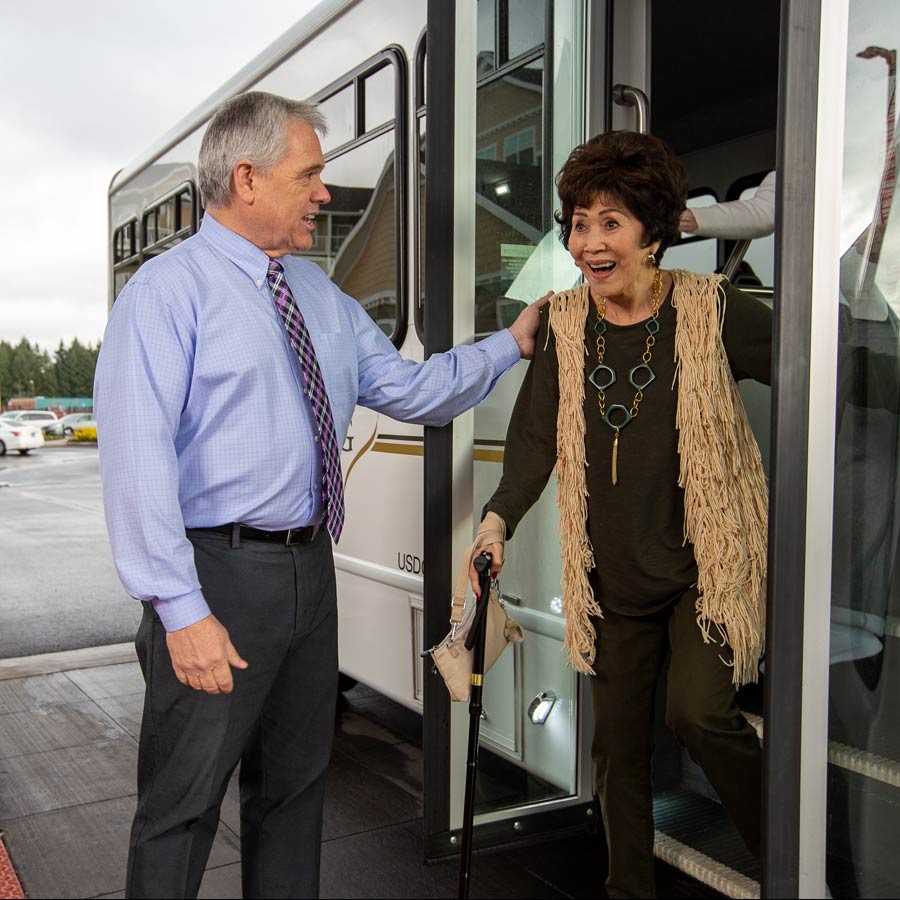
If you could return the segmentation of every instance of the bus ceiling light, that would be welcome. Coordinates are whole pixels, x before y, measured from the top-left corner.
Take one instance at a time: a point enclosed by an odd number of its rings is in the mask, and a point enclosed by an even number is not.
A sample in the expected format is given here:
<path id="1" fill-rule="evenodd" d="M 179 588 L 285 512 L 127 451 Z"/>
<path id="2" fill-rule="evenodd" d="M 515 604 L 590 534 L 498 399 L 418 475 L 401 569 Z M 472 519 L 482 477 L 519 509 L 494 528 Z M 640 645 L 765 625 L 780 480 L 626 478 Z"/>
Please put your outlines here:
<path id="1" fill-rule="evenodd" d="M 551 691 L 542 691 L 533 699 L 528 708 L 528 715 L 532 723 L 541 725 L 545 723 L 557 699 L 555 693 Z"/>
<path id="2" fill-rule="evenodd" d="M 505 181 L 495 184 L 495 191 L 496 195 L 501 196 L 505 196 L 509 194 L 511 189 L 509 183 Z"/>

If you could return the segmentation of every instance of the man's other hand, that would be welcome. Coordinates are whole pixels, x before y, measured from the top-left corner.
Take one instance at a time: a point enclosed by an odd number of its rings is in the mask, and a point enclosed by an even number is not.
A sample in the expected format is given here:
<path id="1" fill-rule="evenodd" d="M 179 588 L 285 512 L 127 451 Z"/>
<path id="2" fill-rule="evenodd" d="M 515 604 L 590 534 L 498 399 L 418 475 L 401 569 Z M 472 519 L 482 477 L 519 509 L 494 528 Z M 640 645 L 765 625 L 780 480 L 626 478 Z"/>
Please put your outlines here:
<path id="1" fill-rule="evenodd" d="M 212 694 L 231 693 L 233 688 L 232 666 L 239 669 L 246 669 L 249 665 L 240 656 L 231 642 L 227 630 L 212 614 L 188 627 L 167 633 L 167 644 L 175 673 L 179 681 L 186 686 Z"/>
<path id="2" fill-rule="evenodd" d="M 535 338 L 540 322 L 540 310 L 548 303 L 554 292 L 550 291 L 541 298 L 527 306 L 519 315 L 515 321 L 509 328 L 519 347 L 522 359 L 532 359 L 535 351 Z"/>

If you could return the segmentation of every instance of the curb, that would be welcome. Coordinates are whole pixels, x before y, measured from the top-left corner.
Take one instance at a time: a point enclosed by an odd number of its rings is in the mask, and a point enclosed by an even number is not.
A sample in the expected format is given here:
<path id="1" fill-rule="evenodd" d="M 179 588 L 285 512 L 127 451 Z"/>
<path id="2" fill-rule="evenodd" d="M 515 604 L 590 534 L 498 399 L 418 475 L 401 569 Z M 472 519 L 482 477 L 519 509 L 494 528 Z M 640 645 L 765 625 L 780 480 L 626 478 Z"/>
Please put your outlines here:
<path id="1" fill-rule="evenodd" d="M 137 661 L 136 651 L 133 643 L 123 643 L 14 658 L 0 659 L 0 681 L 79 669 L 133 662 Z"/>

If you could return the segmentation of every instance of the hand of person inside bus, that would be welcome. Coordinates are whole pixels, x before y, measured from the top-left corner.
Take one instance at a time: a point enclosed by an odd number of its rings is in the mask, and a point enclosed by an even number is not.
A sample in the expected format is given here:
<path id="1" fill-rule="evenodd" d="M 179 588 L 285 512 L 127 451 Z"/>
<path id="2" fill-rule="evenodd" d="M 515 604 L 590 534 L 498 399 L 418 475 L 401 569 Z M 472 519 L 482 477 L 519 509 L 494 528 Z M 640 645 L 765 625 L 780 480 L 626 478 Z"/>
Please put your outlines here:
<path id="1" fill-rule="evenodd" d="M 506 534 L 506 525 L 503 519 L 493 512 L 487 512 L 477 531 L 474 545 L 476 550 L 469 568 L 469 579 L 476 597 L 479 597 L 479 577 L 474 565 L 474 559 L 478 553 L 487 552 L 492 556 L 491 578 L 497 578 L 504 563 L 504 550 Z"/>
<path id="2" fill-rule="evenodd" d="M 233 688 L 232 666 L 239 669 L 246 669 L 249 665 L 240 656 L 230 640 L 227 630 L 212 614 L 194 624 L 167 634 L 167 644 L 176 676 L 181 683 L 196 690 L 200 690 L 210 694 L 231 693 Z"/>
<path id="3" fill-rule="evenodd" d="M 530 304 L 521 312 L 509 329 L 518 344 L 522 359 L 532 359 L 535 351 L 535 337 L 539 326 L 541 310 L 549 301 L 554 292 L 550 290 L 547 294 Z"/>
<path id="4" fill-rule="evenodd" d="M 699 226 L 693 212 L 689 209 L 685 209 L 681 214 L 679 222 L 679 230 L 683 233 L 692 233 L 696 232 Z"/>

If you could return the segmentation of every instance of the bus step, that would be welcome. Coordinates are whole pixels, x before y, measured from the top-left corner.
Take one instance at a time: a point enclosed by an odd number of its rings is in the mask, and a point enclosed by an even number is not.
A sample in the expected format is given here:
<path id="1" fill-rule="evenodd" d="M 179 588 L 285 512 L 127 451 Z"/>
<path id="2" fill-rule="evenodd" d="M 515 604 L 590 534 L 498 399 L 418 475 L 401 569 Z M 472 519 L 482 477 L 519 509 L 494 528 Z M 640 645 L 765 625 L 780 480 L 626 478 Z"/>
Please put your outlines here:
<path id="1" fill-rule="evenodd" d="M 720 804 L 687 791 L 677 791 L 657 796 L 654 800 L 654 819 L 656 827 L 654 852 L 657 858 L 723 895 L 734 898 L 760 898 L 759 879 L 761 875 L 759 863 L 747 849 L 727 815 Z"/>
<path id="2" fill-rule="evenodd" d="M 829 741 L 828 759 L 831 764 L 840 768 L 895 787 L 900 787 L 900 762 L 876 754 L 834 741 Z M 763 722 L 760 716 L 744 713 L 745 717 L 762 738 Z"/>

